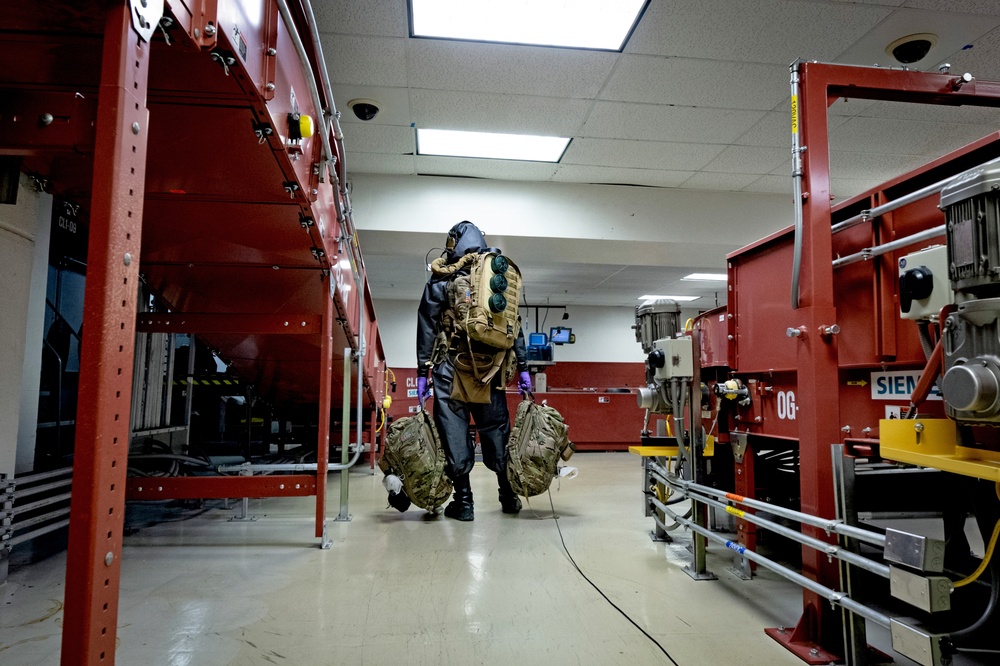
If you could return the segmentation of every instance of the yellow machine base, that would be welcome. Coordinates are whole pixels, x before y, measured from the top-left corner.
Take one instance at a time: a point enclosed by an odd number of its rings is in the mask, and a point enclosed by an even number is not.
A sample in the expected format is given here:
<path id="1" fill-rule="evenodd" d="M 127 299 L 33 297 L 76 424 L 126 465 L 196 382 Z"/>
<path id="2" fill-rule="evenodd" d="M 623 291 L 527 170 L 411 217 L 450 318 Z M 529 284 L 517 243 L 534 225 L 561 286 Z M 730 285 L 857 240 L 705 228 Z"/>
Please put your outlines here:
<path id="1" fill-rule="evenodd" d="M 958 445 L 957 423 L 949 419 L 891 419 L 880 421 L 880 453 L 883 458 L 992 481 L 1000 482 L 1000 452 L 969 448 Z"/>
<path id="2" fill-rule="evenodd" d="M 678 447 L 674 446 L 629 446 L 629 452 L 643 457 L 676 457 L 678 454 Z"/>

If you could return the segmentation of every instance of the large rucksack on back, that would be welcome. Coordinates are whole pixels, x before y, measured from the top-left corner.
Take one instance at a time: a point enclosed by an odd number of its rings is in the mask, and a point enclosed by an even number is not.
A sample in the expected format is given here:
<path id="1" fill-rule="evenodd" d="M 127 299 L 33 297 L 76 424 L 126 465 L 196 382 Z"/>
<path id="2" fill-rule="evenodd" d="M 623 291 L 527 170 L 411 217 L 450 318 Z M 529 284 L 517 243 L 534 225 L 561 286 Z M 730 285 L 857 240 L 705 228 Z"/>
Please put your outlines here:
<path id="1" fill-rule="evenodd" d="M 557 410 L 545 404 L 538 404 L 529 398 L 519 404 L 507 447 L 508 456 L 507 477 L 515 494 L 530 497 L 546 492 L 557 473 L 559 460 L 568 461 L 575 451 L 575 445 L 568 439 L 568 427 Z"/>
<path id="2" fill-rule="evenodd" d="M 505 256 L 494 251 L 466 254 L 450 265 L 444 258 L 432 262 L 432 272 L 439 276 L 448 276 L 448 308 L 441 323 L 446 346 L 456 353 L 456 369 L 473 380 L 470 384 L 461 386 L 460 400 L 468 402 L 489 402 L 489 385 L 498 372 L 503 374 L 503 383 L 508 382 L 514 365 L 512 349 L 520 331 L 518 305 L 521 294 L 521 275 L 517 266 Z"/>
<path id="3" fill-rule="evenodd" d="M 394 474 L 401 479 L 405 493 L 414 504 L 431 512 L 437 512 L 452 494 L 452 483 L 445 473 L 445 453 L 431 415 L 421 409 L 416 415 L 399 419 L 392 423 L 387 434 L 385 451 L 379 461 L 380 468 L 386 475 Z"/>
<path id="4" fill-rule="evenodd" d="M 521 276 L 518 267 L 504 255 L 492 251 L 463 257 L 468 263 L 468 274 L 458 274 L 449 283 L 449 300 L 456 313 L 456 324 L 468 335 L 469 339 L 499 350 L 511 349 L 519 331 L 518 307 L 521 290 Z"/>

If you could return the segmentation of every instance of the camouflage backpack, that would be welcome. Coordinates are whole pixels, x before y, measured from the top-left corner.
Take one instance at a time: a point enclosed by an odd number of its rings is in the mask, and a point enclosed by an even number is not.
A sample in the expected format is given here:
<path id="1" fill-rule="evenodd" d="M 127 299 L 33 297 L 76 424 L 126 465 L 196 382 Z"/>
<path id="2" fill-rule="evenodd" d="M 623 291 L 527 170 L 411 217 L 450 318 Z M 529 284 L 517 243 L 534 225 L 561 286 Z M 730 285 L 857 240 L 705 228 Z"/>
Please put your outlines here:
<path id="1" fill-rule="evenodd" d="M 575 451 L 575 445 L 567 438 L 568 427 L 557 410 L 544 404 L 537 404 L 531 399 L 525 399 L 519 404 L 507 448 L 508 454 L 507 475 L 514 492 L 527 498 L 546 492 L 557 471 L 559 460 L 567 461 Z"/>
<path id="2" fill-rule="evenodd" d="M 496 252 L 469 253 L 450 265 L 444 258 L 433 261 L 431 269 L 436 275 L 451 275 L 448 285 L 449 308 L 444 317 L 443 328 L 453 338 L 448 341 L 449 347 L 461 349 L 469 368 L 458 368 L 469 373 L 480 383 L 488 384 L 499 371 L 505 373 L 511 355 L 507 353 L 513 346 L 520 329 L 518 309 L 521 292 L 521 276 L 518 267 L 505 256 Z"/>
<path id="3" fill-rule="evenodd" d="M 452 483 L 445 473 L 445 455 L 437 430 L 431 417 L 426 411 L 422 410 L 413 416 L 401 418 L 392 423 L 387 434 L 385 451 L 379 461 L 380 468 L 386 475 L 394 474 L 400 477 L 405 493 L 414 504 L 433 513 L 437 512 L 452 494 Z"/>

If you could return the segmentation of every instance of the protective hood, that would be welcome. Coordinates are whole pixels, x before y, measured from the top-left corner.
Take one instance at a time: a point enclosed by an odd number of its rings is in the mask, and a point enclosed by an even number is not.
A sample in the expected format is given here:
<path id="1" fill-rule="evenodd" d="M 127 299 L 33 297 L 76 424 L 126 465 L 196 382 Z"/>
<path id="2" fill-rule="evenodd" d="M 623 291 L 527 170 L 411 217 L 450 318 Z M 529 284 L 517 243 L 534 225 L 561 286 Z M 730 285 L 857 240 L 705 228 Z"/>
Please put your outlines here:
<path id="1" fill-rule="evenodd" d="M 452 263 L 466 254 L 487 249 L 485 237 L 476 225 L 469 221 L 463 221 L 452 227 L 448 234 L 447 263 Z"/>

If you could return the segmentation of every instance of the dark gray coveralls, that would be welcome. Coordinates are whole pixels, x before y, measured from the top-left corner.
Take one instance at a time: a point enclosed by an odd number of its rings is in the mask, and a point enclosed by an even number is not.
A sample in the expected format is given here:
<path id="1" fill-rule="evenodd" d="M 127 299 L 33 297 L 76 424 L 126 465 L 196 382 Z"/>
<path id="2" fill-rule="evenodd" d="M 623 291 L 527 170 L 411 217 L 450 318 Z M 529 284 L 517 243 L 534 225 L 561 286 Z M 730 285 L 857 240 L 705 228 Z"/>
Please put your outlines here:
<path id="1" fill-rule="evenodd" d="M 468 434 L 470 417 L 474 422 L 479 435 L 484 464 L 497 474 L 500 499 L 506 510 L 516 499 L 506 478 L 506 446 L 510 433 L 510 419 L 505 390 L 499 373 L 493 382 L 490 404 L 478 404 L 455 401 L 450 398 L 455 370 L 454 362 L 450 355 L 432 368 L 431 373 L 434 390 L 434 419 L 444 445 L 447 463 L 446 471 L 455 485 L 455 501 L 467 503 L 471 515 L 472 497 L 470 488 L 466 494 L 468 476 L 474 465 L 474 444 Z M 417 353 L 418 375 L 425 376 L 430 368 L 435 339 L 441 327 L 441 316 L 449 307 L 447 287 L 450 276 L 431 276 L 425 287 L 418 311 L 417 332 Z M 449 234 L 455 236 L 455 247 L 447 256 L 451 264 L 466 253 L 488 249 L 481 231 L 472 222 L 462 222 L 455 226 Z M 514 347 L 518 371 L 528 370 L 523 332 L 519 332 Z"/>

